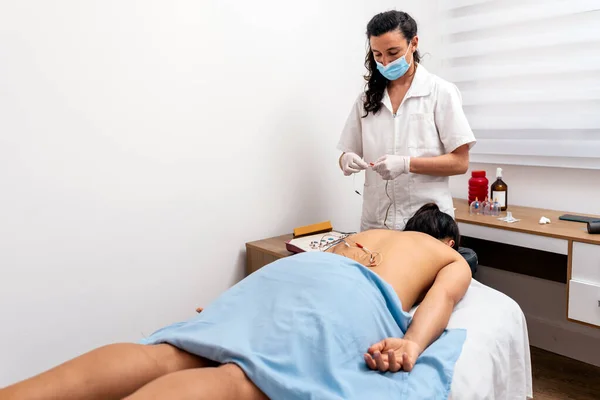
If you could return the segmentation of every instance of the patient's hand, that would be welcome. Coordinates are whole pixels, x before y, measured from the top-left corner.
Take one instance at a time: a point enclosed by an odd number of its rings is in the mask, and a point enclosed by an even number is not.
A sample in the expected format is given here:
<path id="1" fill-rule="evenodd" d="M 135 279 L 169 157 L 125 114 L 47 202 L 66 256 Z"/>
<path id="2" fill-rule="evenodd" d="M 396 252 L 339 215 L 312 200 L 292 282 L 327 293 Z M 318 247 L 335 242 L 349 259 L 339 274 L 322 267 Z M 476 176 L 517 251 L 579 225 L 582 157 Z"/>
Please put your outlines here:
<path id="1" fill-rule="evenodd" d="M 400 370 L 411 371 L 414 366 L 421 351 L 418 344 L 410 340 L 395 338 L 387 338 L 375 344 L 369 348 L 367 353 L 363 354 L 366 363 L 370 369 L 377 370 L 384 372 L 388 371 L 393 372 L 397 372 Z"/>

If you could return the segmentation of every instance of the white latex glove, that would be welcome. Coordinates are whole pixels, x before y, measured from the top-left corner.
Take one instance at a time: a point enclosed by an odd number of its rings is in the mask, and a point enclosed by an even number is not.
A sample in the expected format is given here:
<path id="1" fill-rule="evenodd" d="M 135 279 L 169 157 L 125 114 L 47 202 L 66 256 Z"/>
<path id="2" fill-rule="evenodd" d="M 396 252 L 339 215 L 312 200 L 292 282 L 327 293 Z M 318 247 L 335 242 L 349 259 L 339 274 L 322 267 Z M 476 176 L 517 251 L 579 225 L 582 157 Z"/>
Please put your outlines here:
<path id="1" fill-rule="evenodd" d="M 379 173 L 384 180 L 392 180 L 396 178 L 402 174 L 409 173 L 410 169 L 410 157 L 405 156 L 393 155 L 385 155 L 378 159 L 374 164 L 372 168 L 375 172 Z"/>
<path id="2" fill-rule="evenodd" d="M 342 155 L 340 162 L 342 170 L 345 176 L 348 176 L 352 174 L 368 168 L 368 164 L 363 160 L 356 154 L 351 152 L 347 152 Z"/>

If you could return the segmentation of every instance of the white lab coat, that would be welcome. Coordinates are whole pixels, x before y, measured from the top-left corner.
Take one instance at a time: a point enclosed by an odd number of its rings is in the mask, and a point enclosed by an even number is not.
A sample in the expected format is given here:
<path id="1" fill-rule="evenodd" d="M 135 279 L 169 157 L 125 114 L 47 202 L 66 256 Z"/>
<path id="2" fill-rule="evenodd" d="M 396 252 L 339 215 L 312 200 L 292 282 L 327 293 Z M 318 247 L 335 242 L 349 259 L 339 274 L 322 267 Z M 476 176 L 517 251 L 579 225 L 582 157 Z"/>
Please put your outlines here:
<path id="1" fill-rule="evenodd" d="M 418 65 L 413 81 L 395 116 L 387 90 L 382 101 L 383 106 L 375 116 L 371 113 L 365 118 L 361 118 L 364 114 L 363 103 L 364 93 L 358 97 L 347 120 L 337 147 L 341 152 L 353 152 L 362 157 L 367 163 L 374 162 L 383 155 L 401 155 L 413 157 L 433 157 L 449 153 L 461 146 L 467 144 L 472 148 L 476 140 L 462 108 L 461 94 L 456 86 L 428 72 L 422 65 Z M 403 174 L 389 182 L 386 195 L 386 181 L 373 170 L 367 168 L 364 186 L 361 225 L 361 231 L 384 227 L 386 212 L 391 202 L 386 226 L 393 229 L 402 230 L 410 217 L 424 204 L 430 202 L 436 203 L 442 211 L 454 217 L 453 201 L 449 187 L 449 178 L 415 174 Z"/>

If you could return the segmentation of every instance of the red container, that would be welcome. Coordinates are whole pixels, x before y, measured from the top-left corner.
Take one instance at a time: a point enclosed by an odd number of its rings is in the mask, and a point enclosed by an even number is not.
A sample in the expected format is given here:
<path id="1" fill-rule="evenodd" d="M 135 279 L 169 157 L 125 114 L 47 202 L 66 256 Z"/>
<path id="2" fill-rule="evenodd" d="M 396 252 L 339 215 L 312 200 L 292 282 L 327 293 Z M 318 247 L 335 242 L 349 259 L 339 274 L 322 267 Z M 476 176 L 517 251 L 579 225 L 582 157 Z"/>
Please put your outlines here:
<path id="1" fill-rule="evenodd" d="M 468 183 L 469 187 L 468 198 L 468 203 L 471 204 L 477 198 L 480 202 L 484 201 L 487 196 L 488 198 L 488 190 L 489 182 L 486 176 L 486 172 L 482 170 L 478 171 L 472 171 L 471 177 Z"/>

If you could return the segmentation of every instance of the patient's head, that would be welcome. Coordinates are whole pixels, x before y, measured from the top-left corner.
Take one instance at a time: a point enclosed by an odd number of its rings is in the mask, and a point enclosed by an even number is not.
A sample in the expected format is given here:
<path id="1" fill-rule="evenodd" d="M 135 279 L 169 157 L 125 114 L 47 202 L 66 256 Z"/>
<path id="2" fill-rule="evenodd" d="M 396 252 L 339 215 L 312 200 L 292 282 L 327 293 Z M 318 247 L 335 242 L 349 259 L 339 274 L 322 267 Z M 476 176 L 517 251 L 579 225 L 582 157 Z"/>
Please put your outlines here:
<path id="1" fill-rule="evenodd" d="M 428 234 L 444 242 L 456 250 L 458 250 L 460 237 L 458 225 L 451 216 L 441 211 L 437 205 L 433 203 L 428 203 L 421 207 L 408 221 L 404 230 L 407 231 L 415 231 Z"/>

